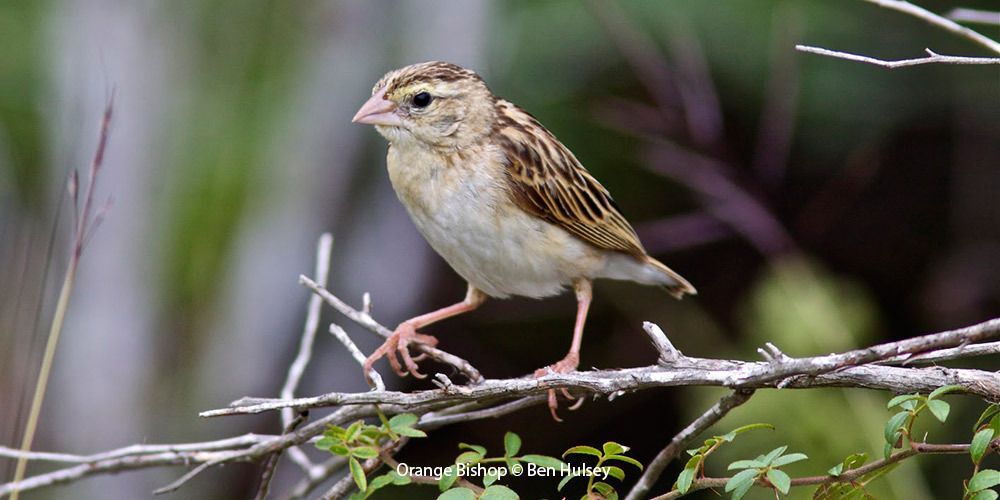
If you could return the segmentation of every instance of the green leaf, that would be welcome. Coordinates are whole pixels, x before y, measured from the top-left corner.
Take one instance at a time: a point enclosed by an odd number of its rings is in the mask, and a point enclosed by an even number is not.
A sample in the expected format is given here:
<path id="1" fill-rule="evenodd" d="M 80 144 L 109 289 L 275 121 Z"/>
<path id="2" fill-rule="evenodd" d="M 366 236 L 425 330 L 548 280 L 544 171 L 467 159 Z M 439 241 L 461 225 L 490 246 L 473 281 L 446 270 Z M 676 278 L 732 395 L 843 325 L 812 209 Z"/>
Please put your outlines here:
<path id="1" fill-rule="evenodd" d="M 489 468 L 483 477 L 483 482 L 484 486 L 489 486 L 496 482 L 499 478 L 499 474 L 497 473 L 497 469 L 493 468 Z"/>
<path id="2" fill-rule="evenodd" d="M 965 390 L 963 386 L 959 385 L 946 385 L 932 391 L 928 396 L 928 400 L 933 400 L 945 394 L 951 393 Z"/>
<path id="3" fill-rule="evenodd" d="M 769 464 L 761 460 L 739 460 L 733 462 L 728 465 L 727 470 L 746 469 L 757 469 L 765 467 Z"/>
<path id="4" fill-rule="evenodd" d="M 603 456 L 601 452 L 595 448 L 588 446 L 574 446 L 565 451 L 562 455 L 564 459 L 567 455 L 574 454 L 578 454 L 589 455 L 594 456 L 600 458 Z"/>
<path id="5" fill-rule="evenodd" d="M 903 426 L 907 418 L 911 414 L 907 411 L 902 411 L 892 416 L 887 422 L 885 427 L 884 436 L 887 443 L 894 446 L 898 440 L 900 435 L 900 430 Z"/>
<path id="6" fill-rule="evenodd" d="M 938 400 L 927 400 L 927 407 L 931 412 L 940 422 L 944 423 L 949 415 L 950 409 L 950 404 L 944 401 Z"/>
<path id="7" fill-rule="evenodd" d="M 379 489 L 387 485 L 392 484 L 394 478 L 392 474 L 393 471 L 381 475 L 374 478 L 369 483 L 367 490 L 369 493 Z"/>
<path id="8" fill-rule="evenodd" d="M 982 424 L 988 421 L 995 415 L 1000 414 L 1000 404 L 994 403 L 986 407 L 977 420 L 972 429 L 973 432 L 976 432 Z"/>
<path id="9" fill-rule="evenodd" d="M 611 466 L 605 465 L 605 469 L 609 476 L 619 480 L 620 481 L 624 480 L 625 475 L 624 471 L 620 468 L 615 466 Z"/>
<path id="10" fill-rule="evenodd" d="M 643 465 L 637 460 L 627 456 L 621 455 L 612 455 L 608 456 L 605 456 L 603 460 L 608 461 L 614 460 L 623 462 L 628 463 L 637 467 L 641 470 L 643 470 Z"/>
<path id="11" fill-rule="evenodd" d="M 418 438 L 427 436 L 426 432 L 421 430 L 409 427 L 401 427 L 403 428 L 393 429 L 393 431 L 400 435 L 410 437 L 414 437 Z"/>
<path id="12" fill-rule="evenodd" d="M 594 483 L 592 487 L 605 499 L 612 497 L 617 497 L 617 493 L 615 489 L 609 484 L 604 482 L 599 482 Z"/>
<path id="13" fill-rule="evenodd" d="M 351 449 L 351 455 L 358 458 L 363 459 L 367 459 L 374 458 L 378 455 L 378 451 L 375 447 L 367 446 L 362 446 Z"/>
<path id="14" fill-rule="evenodd" d="M 680 493 L 686 494 L 694 480 L 697 470 L 694 468 L 685 468 L 679 475 L 676 482 L 677 488 Z"/>
<path id="15" fill-rule="evenodd" d="M 845 466 L 843 463 L 839 463 L 827 470 L 828 475 L 835 477 L 839 477 L 843 472 Z"/>
<path id="16" fill-rule="evenodd" d="M 557 491 L 561 491 L 564 486 L 572 479 L 576 477 L 580 477 L 576 474 L 566 474 L 563 478 L 559 483 L 557 487 Z"/>
<path id="17" fill-rule="evenodd" d="M 363 422 L 359 420 L 350 425 L 346 430 L 344 436 L 344 442 L 350 442 L 355 440 L 360 432 Z"/>
<path id="18" fill-rule="evenodd" d="M 779 467 L 803 460 L 809 459 L 806 455 L 802 453 L 791 453 L 793 454 L 784 455 L 778 458 L 771 462 L 772 467 Z"/>
<path id="19" fill-rule="evenodd" d="M 507 432 L 504 437 L 505 457 L 512 457 L 516 455 L 520 449 L 521 445 L 521 438 L 515 433 L 511 432 Z"/>
<path id="20" fill-rule="evenodd" d="M 528 454 L 520 457 L 521 461 L 532 463 L 539 466 L 554 469 L 561 469 L 565 464 L 563 461 L 553 457 L 542 455 Z"/>
<path id="21" fill-rule="evenodd" d="M 783 494 L 787 494 L 791 485 L 791 479 L 787 473 L 777 469 L 771 469 L 767 471 L 766 476 L 769 482 Z"/>
<path id="22" fill-rule="evenodd" d="M 770 452 L 764 457 L 763 456 L 763 461 L 767 464 L 771 464 L 775 459 L 783 454 L 787 449 L 787 445 L 776 448 Z"/>
<path id="23" fill-rule="evenodd" d="M 989 469 L 985 469 L 978 472 L 969 480 L 968 487 L 968 491 L 972 493 L 991 488 L 1000 484 L 1000 471 Z"/>
<path id="24" fill-rule="evenodd" d="M 334 444 L 329 447 L 329 451 L 334 454 L 341 456 L 346 456 L 350 455 L 350 451 L 347 447 L 342 444 L 338 443 L 339 444 Z"/>
<path id="25" fill-rule="evenodd" d="M 774 430 L 775 428 L 773 425 L 765 423 L 755 423 L 742 426 L 727 433 L 720 436 L 715 437 L 724 441 L 730 442 L 734 440 L 736 436 L 745 432 L 757 429 L 765 429 Z"/>
<path id="26" fill-rule="evenodd" d="M 725 492 L 733 492 L 732 499 L 737 500 L 743 497 L 750 488 L 755 482 L 758 472 L 756 469 L 747 469 L 735 475 L 725 484 Z"/>
<path id="27" fill-rule="evenodd" d="M 888 460 L 891 456 L 894 445 L 887 442 L 884 446 L 883 451 L 883 455 L 886 460 Z"/>
<path id="28" fill-rule="evenodd" d="M 392 476 L 392 481 L 394 485 L 406 485 L 411 483 L 412 479 L 408 476 L 402 475 L 398 473 L 393 469 L 386 474 Z"/>
<path id="29" fill-rule="evenodd" d="M 609 441 L 609 442 L 604 443 L 603 447 L 604 455 L 619 455 L 627 452 L 629 448 L 618 443 Z"/>
<path id="30" fill-rule="evenodd" d="M 981 490 L 977 492 L 972 496 L 970 500 L 997 500 L 999 494 L 994 490 L 989 489 L 985 490 Z"/>
<path id="31" fill-rule="evenodd" d="M 916 400 L 922 397 L 918 394 L 907 394 L 897 396 L 889 400 L 887 404 L 887 408 L 890 409 L 907 401 Z"/>
<path id="32" fill-rule="evenodd" d="M 994 431 L 990 428 L 986 428 L 976 433 L 973 438 L 970 445 L 970 455 L 974 464 L 979 464 L 990 444 L 994 436 Z"/>
<path id="33" fill-rule="evenodd" d="M 843 473 L 844 470 L 848 470 L 856 468 L 864 464 L 868 458 L 866 453 L 855 453 L 847 457 L 839 464 L 831 468 L 827 471 L 829 475 L 836 477 Z"/>
<path id="34" fill-rule="evenodd" d="M 392 416 L 389 420 L 389 427 L 394 430 L 405 427 L 411 427 L 418 422 L 418 418 L 415 414 L 409 413 L 403 413 Z"/>
<path id="35" fill-rule="evenodd" d="M 458 479 L 458 468 L 455 466 L 450 466 L 445 468 L 438 482 L 439 490 L 443 492 L 450 489 Z"/>
<path id="36" fill-rule="evenodd" d="M 455 462 L 456 464 L 465 463 L 469 464 L 478 462 L 484 457 L 477 451 L 471 451 L 471 450 L 462 453 L 456 457 Z"/>
<path id="37" fill-rule="evenodd" d="M 480 500 L 519 500 L 519 497 L 516 492 L 505 486 L 501 485 L 492 485 L 485 489 L 480 498 Z"/>
<path id="38" fill-rule="evenodd" d="M 437 500 L 476 500 L 476 495 L 474 491 L 467 488 L 461 487 L 459 488 L 449 489 L 437 497 Z"/>
<path id="39" fill-rule="evenodd" d="M 363 492 L 367 489 L 367 481 L 365 473 L 359 461 L 353 457 L 349 457 L 349 467 L 351 475 L 359 490 Z"/>
<path id="40" fill-rule="evenodd" d="M 481 457 L 487 455 L 487 449 L 482 446 L 463 443 L 459 443 L 458 447 L 461 449 L 467 449 L 472 450 L 478 452 Z"/>
<path id="41" fill-rule="evenodd" d="M 334 439 L 342 441 L 345 436 L 345 429 L 341 427 L 334 425 L 330 425 L 324 432 L 324 436 L 330 437 Z"/>

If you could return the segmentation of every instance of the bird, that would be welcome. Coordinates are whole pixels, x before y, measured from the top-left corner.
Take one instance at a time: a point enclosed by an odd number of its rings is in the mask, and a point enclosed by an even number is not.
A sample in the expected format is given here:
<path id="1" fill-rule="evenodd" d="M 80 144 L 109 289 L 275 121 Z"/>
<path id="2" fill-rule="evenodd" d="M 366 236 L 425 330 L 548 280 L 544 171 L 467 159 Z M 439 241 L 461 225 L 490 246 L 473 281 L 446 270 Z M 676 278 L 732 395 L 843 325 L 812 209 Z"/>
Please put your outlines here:
<path id="1" fill-rule="evenodd" d="M 572 286 L 578 304 L 570 348 L 565 358 L 535 372 L 536 378 L 549 373 L 571 373 L 578 368 L 584 326 L 592 297 L 592 282 L 596 279 L 622 280 L 661 287 L 677 299 L 697 291 L 684 277 L 649 255 L 607 189 L 592 176 L 572 152 L 533 116 L 513 103 L 496 96 L 475 71 L 450 63 L 432 60 L 390 71 L 375 83 L 370 97 L 355 114 L 351 122 L 372 125 L 388 142 L 386 166 L 395 193 L 426 241 L 469 285 L 463 301 L 401 322 L 390 337 L 363 363 L 367 375 L 375 362 L 385 356 L 397 375 L 424 378 L 408 348 L 413 342 L 436 346 L 437 338 L 420 332 L 423 327 L 479 308 L 488 298 L 527 297 L 539 299 L 556 295 Z M 554 419 L 560 422 L 556 392 L 548 390 L 548 405 Z"/>

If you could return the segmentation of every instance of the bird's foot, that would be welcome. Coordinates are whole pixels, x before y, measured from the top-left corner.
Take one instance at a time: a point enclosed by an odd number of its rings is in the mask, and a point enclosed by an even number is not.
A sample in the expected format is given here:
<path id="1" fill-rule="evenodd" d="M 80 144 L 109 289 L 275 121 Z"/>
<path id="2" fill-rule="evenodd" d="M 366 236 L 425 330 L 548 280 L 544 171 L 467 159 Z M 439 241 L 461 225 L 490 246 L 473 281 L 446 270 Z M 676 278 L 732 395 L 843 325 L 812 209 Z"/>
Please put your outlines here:
<path id="1" fill-rule="evenodd" d="M 399 325 L 391 336 L 375 351 L 366 359 L 363 367 L 366 379 L 374 363 L 382 357 L 387 357 L 395 373 L 404 378 L 409 374 L 417 378 L 426 378 L 426 375 L 419 372 L 417 362 L 422 356 L 415 358 L 410 354 L 409 347 L 411 343 L 417 343 L 434 346 L 439 342 L 435 337 L 419 333 L 411 323 L 405 322 Z M 400 361 L 398 355 L 402 358 L 402 365 Z"/>
<path id="2" fill-rule="evenodd" d="M 551 373 L 570 373 L 576 370 L 579 364 L 579 356 L 575 353 L 569 353 L 566 357 L 550 366 L 536 370 L 534 375 L 536 378 L 544 376 Z M 564 421 L 557 415 L 558 403 L 556 388 L 548 390 L 548 406 L 553 419 L 558 422 Z M 582 397 L 578 398 L 572 396 L 567 389 L 563 388 L 558 390 L 569 400 L 576 402 L 568 408 L 572 411 L 579 408 L 582 404 L 584 400 Z"/>

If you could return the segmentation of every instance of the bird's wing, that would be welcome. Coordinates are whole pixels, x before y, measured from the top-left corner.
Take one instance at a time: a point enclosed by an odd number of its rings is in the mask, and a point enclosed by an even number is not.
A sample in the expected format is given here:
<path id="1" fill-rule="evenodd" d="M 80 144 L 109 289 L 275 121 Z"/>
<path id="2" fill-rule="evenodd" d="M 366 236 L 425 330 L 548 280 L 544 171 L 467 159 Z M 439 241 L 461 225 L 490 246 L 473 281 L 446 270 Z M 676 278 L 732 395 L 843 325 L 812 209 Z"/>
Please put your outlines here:
<path id="1" fill-rule="evenodd" d="M 595 247 L 622 252 L 642 258 L 646 254 L 634 230 L 622 215 L 609 193 L 581 164 L 572 153 L 533 117 L 513 104 L 502 100 L 497 102 L 497 117 L 496 129 L 505 160 L 508 185 L 518 206 L 527 212 L 559 226 Z"/>

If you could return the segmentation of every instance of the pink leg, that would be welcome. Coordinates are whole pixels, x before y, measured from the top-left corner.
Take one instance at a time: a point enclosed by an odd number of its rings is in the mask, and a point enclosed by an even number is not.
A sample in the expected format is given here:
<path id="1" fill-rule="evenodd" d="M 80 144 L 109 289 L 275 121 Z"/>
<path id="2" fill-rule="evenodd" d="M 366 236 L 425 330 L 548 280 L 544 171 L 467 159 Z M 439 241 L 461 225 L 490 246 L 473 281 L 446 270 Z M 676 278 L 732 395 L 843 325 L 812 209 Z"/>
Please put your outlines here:
<path id="1" fill-rule="evenodd" d="M 408 345 L 412 342 L 424 343 L 433 346 L 438 342 L 435 337 L 418 333 L 416 330 L 441 320 L 477 309 L 488 297 L 470 284 L 465 298 L 462 302 L 425 314 L 407 320 L 400 324 L 389 338 L 374 352 L 367 358 L 364 364 L 364 372 L 366 376 L 370 371 L 374 362 L 383 357 L 387 357 L 393 369 L 398 375 L 403 376 L 410 374 L 418 378 L 426 378 L 418 370 L 417 364 L 409 352 Z M 403 359 L 404 369 L 397 357 L 397 352 Z"/>
<path id="2" fill-rule="evenodd" d="M 592 297 L 592 287 L 590 281 L 581 279 L 574 283 L 574 289 L 578 303 L 576 320 L 570 349 L 565 358 L 548 367 L 537 370 L 534 376 L 539 377 L 551 372 L 560 373 L 568 373 L 576 370 L 579 364 L 579 357 L 584 327 Z M 548 405 L 554 420 L 562 422 L 556 412 L 558 405 L 555 389 L 548 392 Z M 563 394 L 568 398 L 572 399 L 566 390 L 562 389 Z M 579 403 L 572 408 L 574 409 L 579 406 Z"/>

